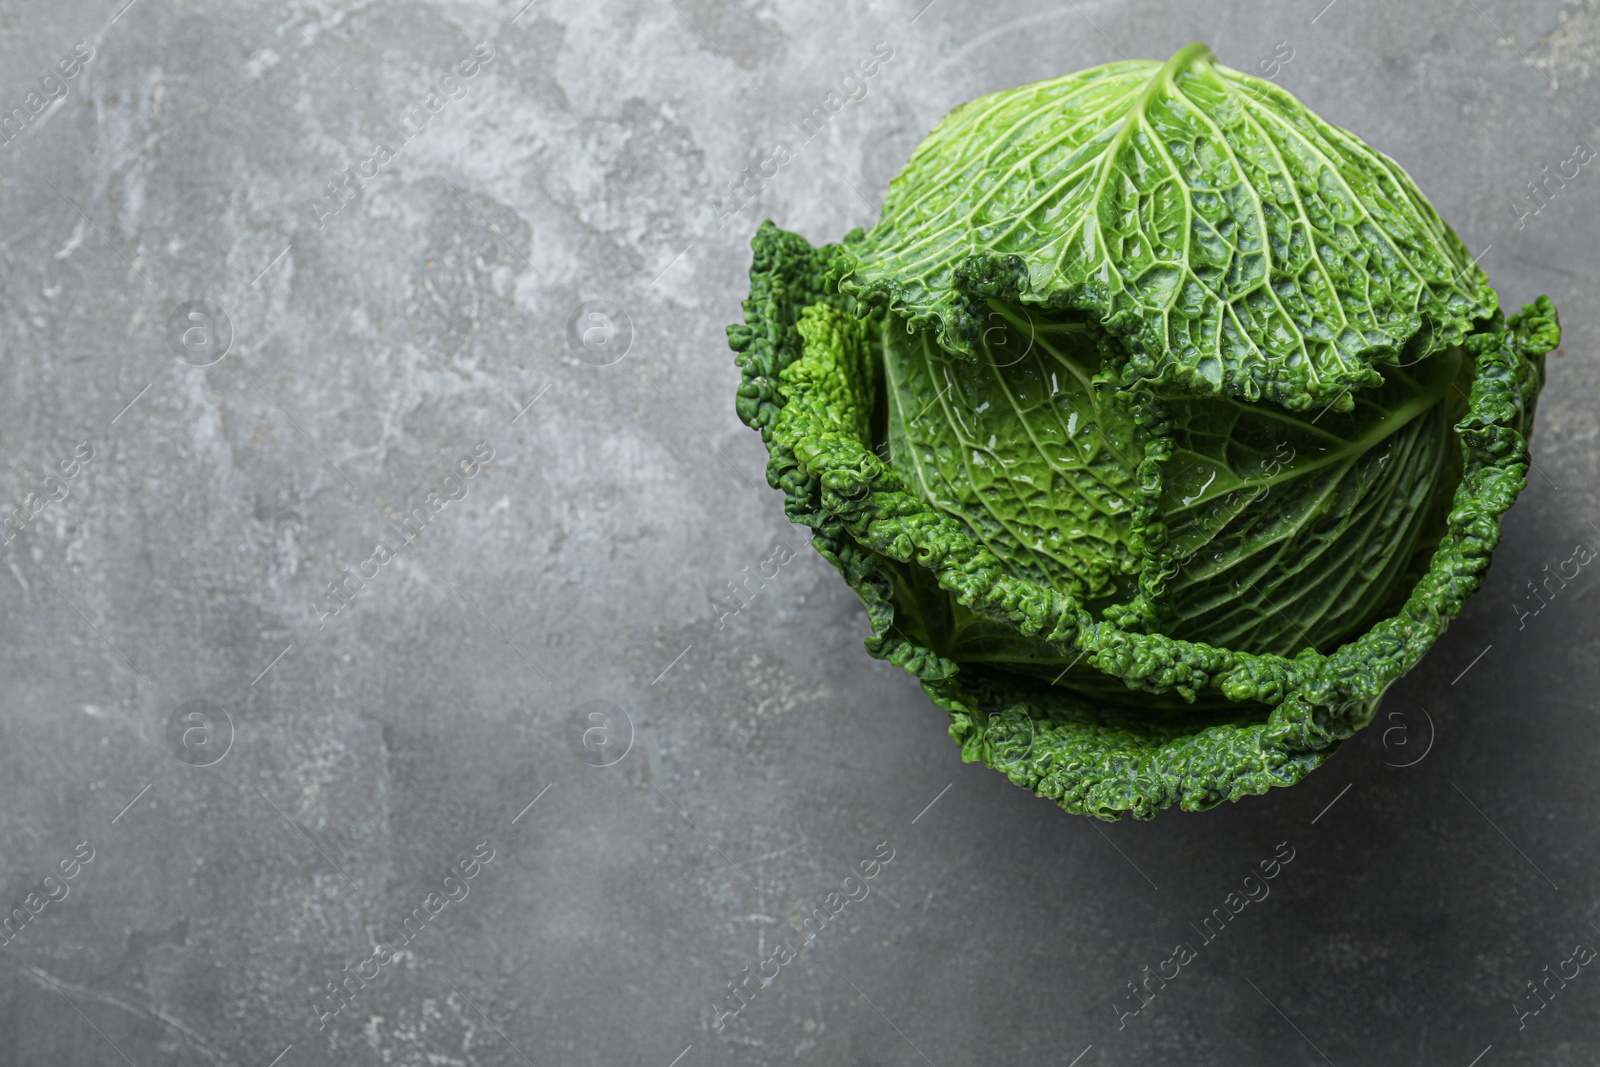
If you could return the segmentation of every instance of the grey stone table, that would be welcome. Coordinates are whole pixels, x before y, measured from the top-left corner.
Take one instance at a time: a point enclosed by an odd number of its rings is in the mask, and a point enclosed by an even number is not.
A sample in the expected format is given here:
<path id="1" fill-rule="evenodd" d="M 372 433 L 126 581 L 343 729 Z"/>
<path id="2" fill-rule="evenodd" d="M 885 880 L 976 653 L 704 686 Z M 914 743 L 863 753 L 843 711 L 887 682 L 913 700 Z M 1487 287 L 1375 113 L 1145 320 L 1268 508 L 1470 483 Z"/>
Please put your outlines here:
<path id="1" fill-rule="evenodd" d="M 1588 571 L 1532 616 L 1525 587 L 1598 533 L 1595 361 L 1600 177 L 1587 162 L 1536 201 L 1528 189 L 1600 141 L 1600 6 L 1590 0 L 1143 2 L 620 0 L 611 4 L 79 1 L 1 8 L 0 504 L 20 509 L 0 548 L 0 909 L 0 1064 L 706 1065 L 1593 1064 L 1600 1042 L 1600 976 L 1581 969 L 1545 1003 L 1527 992 L 1599 935 L 1597 577 Z M 944 719 L 908 677 L 865 656 L 863 609 L 782 517 L 758 439 L 736 422 L 723 325 L 738 316 L 753 229 L 766 216 L 821 241 L 873 220 L 887 182 L 940 115 L 975 95 L 1125 56 L 1162 58 L 1201 38 L 1232 66 L 1264 72 L 1404 163 L 1515 305 L 1548 291 L 1566 319 L 1535 442 L 1537 474 L 1511 515 L 1488 585 L 1366 732 L 1300 786 L 1199 815 L 1170 812 L 1149 823 L 1091 824 L 959 760 Z M 734 1016 L 725 996 L 788 939 L 799 955 Z M 1278 877 L 1207 940 L 1198 927 L 1275 854 Z M 797 933 L 864 860 L 877 875 L 831 922 Z M 763 568 L 770 576 L 736 613 L 721 593 Z M 1198 950 L 1170 981 L 1157 974 L 1180 941 Z"/>

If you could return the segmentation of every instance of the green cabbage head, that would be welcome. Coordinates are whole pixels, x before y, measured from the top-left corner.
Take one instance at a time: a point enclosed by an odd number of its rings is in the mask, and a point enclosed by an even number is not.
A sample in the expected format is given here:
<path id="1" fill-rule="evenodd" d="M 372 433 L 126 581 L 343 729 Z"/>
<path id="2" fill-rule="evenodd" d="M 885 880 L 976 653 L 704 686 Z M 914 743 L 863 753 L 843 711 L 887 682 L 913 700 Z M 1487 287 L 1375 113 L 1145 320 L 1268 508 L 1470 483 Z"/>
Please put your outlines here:
<path id="1" fill-rule="evenodd" d="M 742 375 L 736 410 L 769 448 L 768 479 L 869 610 L 868 652 L 908 670 L 948 714 L 961 752 L 1075 813 L 1148 817 L 1174 803 L 1192 811 L 1298 781 L 1372 718 L 1384 690 L 1419 661 L 1483 579 L 1503 515 L 1525 483 L 1531 423 L 1546 354 L 1560 340 L 1556 311 L 1544 296 L 1508 319 L 1470 253 L 1395 162 L 1319 117 L 1278 86 L 1220 65 L 1203 45 L 1190 45 L 1167 62 L 1125 61 L 990 95 L 956 108 L 926 139 L 891 186 L 878 224 L 820 248 L 767 222 L 756 235 L 745 321 L 728 329 Z"/>

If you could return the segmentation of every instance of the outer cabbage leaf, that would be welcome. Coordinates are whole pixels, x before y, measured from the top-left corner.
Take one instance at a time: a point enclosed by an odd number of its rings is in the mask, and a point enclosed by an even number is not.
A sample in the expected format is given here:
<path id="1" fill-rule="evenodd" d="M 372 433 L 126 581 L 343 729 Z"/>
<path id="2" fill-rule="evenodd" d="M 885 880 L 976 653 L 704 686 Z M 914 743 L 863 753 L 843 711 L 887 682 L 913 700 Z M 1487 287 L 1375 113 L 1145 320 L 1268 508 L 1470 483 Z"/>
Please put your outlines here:
<path id="1" fill-rule="evenodd" d="M 971 357 L 985 328 L 990 297 L 1029 307 L 1070 307 L 1096 313 L 1127 350 L 1120 381 L 1157 386 L 1169 395 L 1263 397 L 1298 411 L 1350 406 L 1349 391 L 1382 384 L 1376 366 L 1406 362 L 1457 343 L 1498 308 L 1494 292 L 1463 246 L 1396 163 L 1320 117 L 1270 82 L 1221 66 L 1203 45 L 1190 45 L 1164 65 L 1148 61 L 1116 63 L 983 97 L 957 108 L 923 141 L 891 188 L 879 224 L 845 246 L 839 263 L 844 291 L 890 306 L 916 326 L 935 328 L 942 349 Z"/>

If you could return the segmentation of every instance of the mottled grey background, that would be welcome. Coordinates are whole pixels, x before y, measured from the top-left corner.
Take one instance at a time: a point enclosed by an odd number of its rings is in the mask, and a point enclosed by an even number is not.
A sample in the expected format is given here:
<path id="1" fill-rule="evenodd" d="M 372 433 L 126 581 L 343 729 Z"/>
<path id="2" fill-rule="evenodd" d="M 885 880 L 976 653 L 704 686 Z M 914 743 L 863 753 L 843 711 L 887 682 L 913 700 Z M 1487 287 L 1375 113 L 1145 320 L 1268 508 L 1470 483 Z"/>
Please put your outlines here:
<path id="1" fill-rule="evenodd" d="M 1590 0 L 1143 2 L 621 0 L 602 4 L 463 2 L 76 0 L 0 7 L 0 115 L 23 107 L 44 73 L 85 40 L 95 56 L 0 154 L 0 510 L 23 506 L 84 441 L 94 454 L 0 553 L 0 910 L 20 909 L 81 842 L 94 857 L 0 952 L 0 1063 L 23 1065 L 700 1065 L 1591 1064 L 1600 1041 L 1600 975 L 1584 970 L 1520 1030 L 1515 998 L 1600 932 L 1594 572 L 1528 617 L 1527 583 L 1599 535 L 1594 351 L 1600 164 L 1588 165 L 1535 215 L 1525 186 L 1600 137 L 1600 5 Z M 719 630 L 711 595 L 801 536 L 784 522 L 757 437 L 736 422 L 724 330 L 745 291 L 749 235 L 766 216 L 820 241 L 873 221 L 886 184 L 938 117 L 972 96 L 1125 56 L 1162 58 L 1198 38 L 1239 69 L 1260 69 L 1404 163 L 1515 305 L 1548 291 L 1566 321 L 1534 441 L 1539 473 L 1510 516 L 1488 585 L 1366 732 L 1299 787 L 1212 811 L 1101 827 L 960 761 L 941 714 L 906 676 L 865 656 L 859 603 L 808 548 Z M 872 887 L 720 1032 L 712 1006 L 882 841 L 896 851 Z M 324 1030 L 311 1005 L 486 840 L 495 858 Z M 344 610 L 319 622 L 315 604 L 483 441 L 495 458 Z M 1127 983 L 1159 963 L 1283 841 L 1293 863 L 1135 1017 Z M 225 359 L 174 356 L 168 319 L 195 299 L 221 307 L 233 327 Z M 397 125 L 482 41 L 494 58 L 406 144 Z M 806 144 L 795 128 L 881 42 L 894 57 Z M 632 347 L 588 347 L 568 339 L 568 321 L 589 300 L 624 311 Z M 383 140 L 395 155 L 336 215 L 319 196 Z M 795 156 L 731 219 L 725 190 L 782 142 Z M 611 702 L 610 732 L 581 741 L 589 701 Z M 184 745 L 174 723 L 191 700 L 213 709 Z"/>

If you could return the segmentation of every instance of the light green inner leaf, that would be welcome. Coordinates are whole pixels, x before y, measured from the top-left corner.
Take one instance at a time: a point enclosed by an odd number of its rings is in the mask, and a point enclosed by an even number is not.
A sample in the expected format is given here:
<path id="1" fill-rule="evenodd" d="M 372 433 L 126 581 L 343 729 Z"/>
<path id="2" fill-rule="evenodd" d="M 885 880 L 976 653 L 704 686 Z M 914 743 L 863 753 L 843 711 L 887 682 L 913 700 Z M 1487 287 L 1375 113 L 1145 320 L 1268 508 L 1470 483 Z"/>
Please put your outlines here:
<path id="1" fill-rule="evenodd" d="M 1376 366 L 1408 361 L 1407 343 L 1422 335 L 1432 348 L 1453 345 L 1497 307 L 1486 277 L 1399 166 L 1272 84 L 1217 64 L 1205 46 L 1189 46 L 1167 63 L 1118 63 L 994 94 L 955 109 L 924 141 L 891 187 L 880 222 L 846 249 L 845 291 L 877 301 L 936 333 L 939 346 L 957 356 L 977 357 L 991 296 L 1030 308 L 1067 306 L 1093 313 L 1128 349 L 1119 371 L 1124 385 L 1142 382 L 1168 395 L 1265 398 L 1301 412 L 1348 405 L 1350 390 L 1382 385 Z"/>

